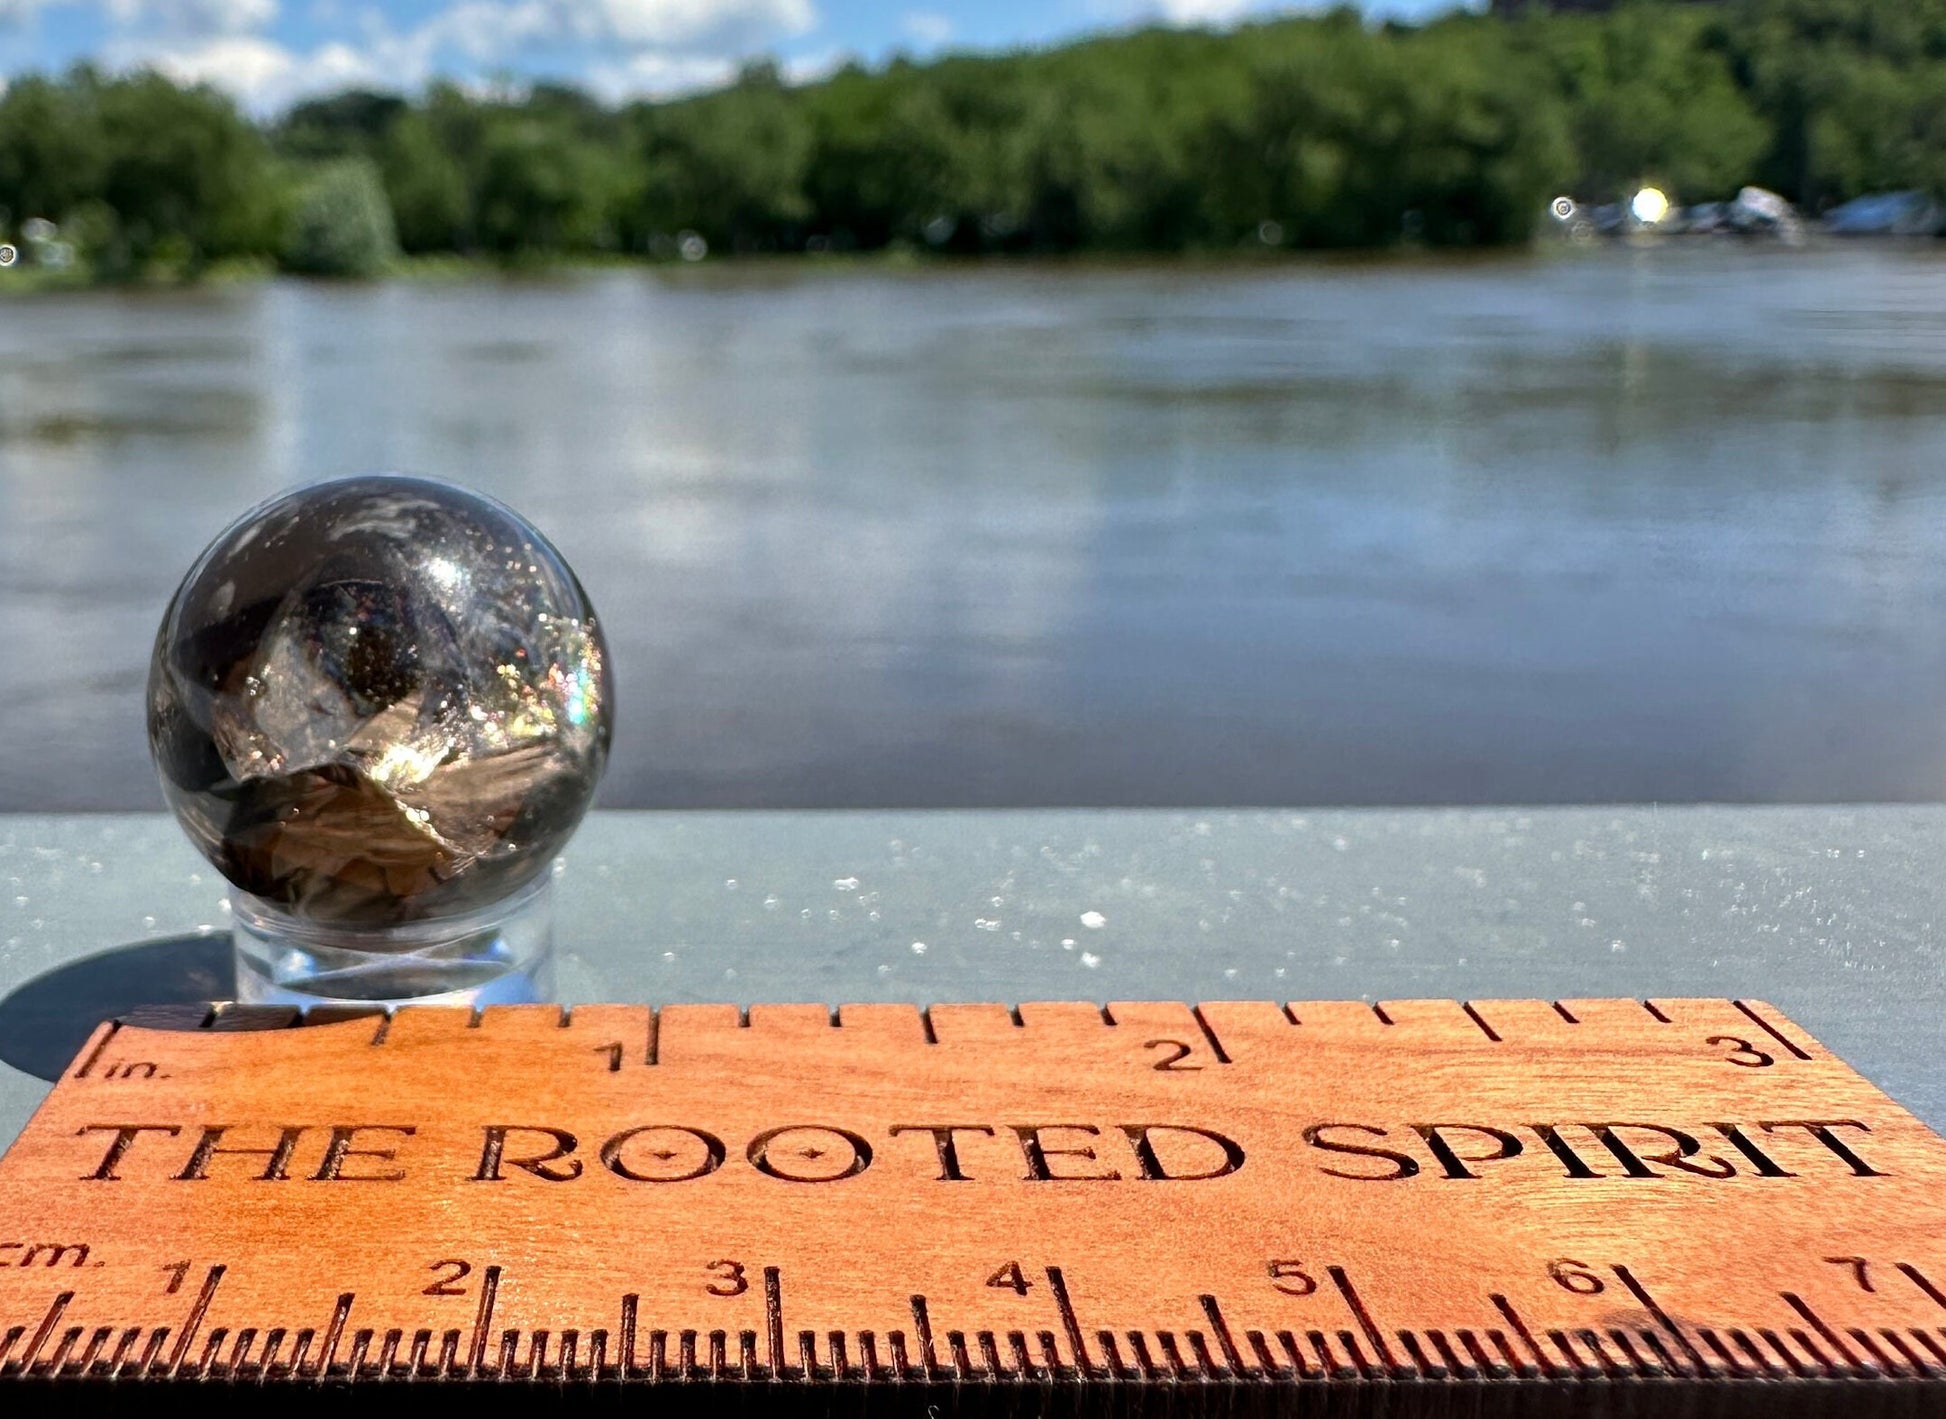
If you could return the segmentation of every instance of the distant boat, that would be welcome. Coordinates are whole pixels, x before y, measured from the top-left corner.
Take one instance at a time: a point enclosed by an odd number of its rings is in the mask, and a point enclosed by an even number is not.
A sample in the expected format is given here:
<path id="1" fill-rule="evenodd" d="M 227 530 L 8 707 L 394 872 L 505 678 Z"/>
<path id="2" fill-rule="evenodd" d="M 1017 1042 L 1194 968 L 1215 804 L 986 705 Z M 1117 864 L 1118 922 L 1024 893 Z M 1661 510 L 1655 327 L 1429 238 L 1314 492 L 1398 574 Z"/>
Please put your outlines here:
<path id="1" fill-rule="evenodd" d="M 1837 235 L 1900 236 L 1923 236 L 1946 235 L 1946 210 L 1928 194 L 1917 190 L 1861 196 L 1828 212 L 1824 218 L 1824 230 Z"/>

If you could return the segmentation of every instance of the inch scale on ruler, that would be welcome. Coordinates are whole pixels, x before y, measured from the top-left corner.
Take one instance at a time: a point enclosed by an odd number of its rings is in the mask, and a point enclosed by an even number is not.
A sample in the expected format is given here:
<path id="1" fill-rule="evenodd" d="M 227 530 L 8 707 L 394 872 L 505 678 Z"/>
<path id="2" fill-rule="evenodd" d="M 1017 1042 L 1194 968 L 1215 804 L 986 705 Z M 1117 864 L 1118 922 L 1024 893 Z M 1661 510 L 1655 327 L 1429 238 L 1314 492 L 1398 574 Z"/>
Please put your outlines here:
<path id="1" fill-rule="evenodd" d="M 251 1406 L 368 1392 L 582 1404 L 603 1396 L 717 1410 L 735 1398 L 811 1410 L 1295 1410 L 1340 1413 L 1928 1413 L 1946 1409 L 1946 1144 L 1767 1004 L 1717 1000 L 936 1006 L 407 1009 L 382 1018 L 240 1009 L 103 1026 L 0 1164 L 0 1396 L 48 1390 L 83 1399 L 175 1384 Z"/>

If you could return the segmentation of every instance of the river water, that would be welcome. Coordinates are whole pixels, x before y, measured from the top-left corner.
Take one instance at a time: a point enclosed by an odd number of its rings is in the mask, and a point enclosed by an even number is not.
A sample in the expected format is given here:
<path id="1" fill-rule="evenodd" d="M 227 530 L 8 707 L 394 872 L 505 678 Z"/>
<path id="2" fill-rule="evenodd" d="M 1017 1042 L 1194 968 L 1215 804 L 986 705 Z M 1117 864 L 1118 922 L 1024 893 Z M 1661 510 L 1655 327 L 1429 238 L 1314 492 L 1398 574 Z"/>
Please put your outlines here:
<path id="1" fill-rule="evenodd" d="M 1678 244 L 1492 260 L 1227 266 L 716 267 L 342 287 L 283 282 L 179 293 L 95 293 L 0 300 L 0 811 L 157 806 L 141 725 L 149 639 L 175 581 L 207 538 L 248 505 L 299 480 L 384 468 L 444 476 L 489 490 L 530 514 L 577 566 L 610 630 L 621 707 L 607 805 L 1113 805 L 1897 799 L 1946 797 L 1946 252 L 1933 246 L 1789 249 Z"/>

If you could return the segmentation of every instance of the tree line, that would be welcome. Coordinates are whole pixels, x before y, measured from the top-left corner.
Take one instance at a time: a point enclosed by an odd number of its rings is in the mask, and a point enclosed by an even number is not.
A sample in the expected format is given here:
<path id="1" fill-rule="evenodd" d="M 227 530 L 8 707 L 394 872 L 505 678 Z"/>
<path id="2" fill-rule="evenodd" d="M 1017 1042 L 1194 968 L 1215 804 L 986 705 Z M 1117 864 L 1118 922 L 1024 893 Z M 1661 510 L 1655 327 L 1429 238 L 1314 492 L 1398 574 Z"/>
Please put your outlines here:
<path id="1" fill-rule="evenodd" d="M 1528 238 L 1554 193 L 1607 201 L 1650 179 L 1687 202 L 1721 198 L 1754 181 L 1812 210 L 1869 191 L 1923 187 L 1946 196 L 1946 0 L 1735 0 L 1710 6 L 1639 0 L 1603 15 L 1445 16 L 1421 25 L 1369 24 L 1353 9 L 1215 31 L 1148 29 L 1035 51 L 848 67 L 818 82 L 793 86 L 769 63 L 750 64 L 729 87 L 690 98 L 609 106 L 560 83 L 489 97 L 437 82 L 416 98 L 356 91 L 302 103 L 272 122 L 253 122 L 217 90 L 82 67 L 63 75 L 17 77 L 0 96 L 0 232 L 45 218 L 87 271 L 102 276 L 197 270 L 225 258 L 271 258 L 291 270 L 364 275 L 400 252 L 505 258 L 917 249 L 972 253 L 1494 245 Z"/>

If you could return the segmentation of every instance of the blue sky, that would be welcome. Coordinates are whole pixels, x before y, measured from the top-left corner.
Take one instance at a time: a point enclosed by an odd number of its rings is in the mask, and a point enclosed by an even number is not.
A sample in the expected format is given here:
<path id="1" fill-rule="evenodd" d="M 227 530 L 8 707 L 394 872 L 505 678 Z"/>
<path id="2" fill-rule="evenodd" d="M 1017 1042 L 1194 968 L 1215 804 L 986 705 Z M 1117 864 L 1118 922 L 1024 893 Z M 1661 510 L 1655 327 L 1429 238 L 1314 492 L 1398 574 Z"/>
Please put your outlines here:
<path id="1" fill-rule="evenodd" d="M 788 0 L 290 0 L 0 0 L 0 76 L 63 67 L 83 57 L 116 69 L 151 65 L 180 79 L 212 81 L 261 113 L 274 111 L 303 95 L 357 85 L 411 91 L 436 74 L 476 82 L 538 76 L 570 79 L 610 98 L 691 90 L 721 82 L 748 56 L 772 54 L 794 75 L 811 78 L 853 55 L 874 62 L 900 51 L 919 56 L 954 48 L 987 49 L 1048 42 L 1081 33 L 1144 23 L 1224 25 L 1293 8 L 1260 0 Z M 1369 12 L 1413 16 L 1444 8 L 1452 0 L 1364 0 Z"/>

